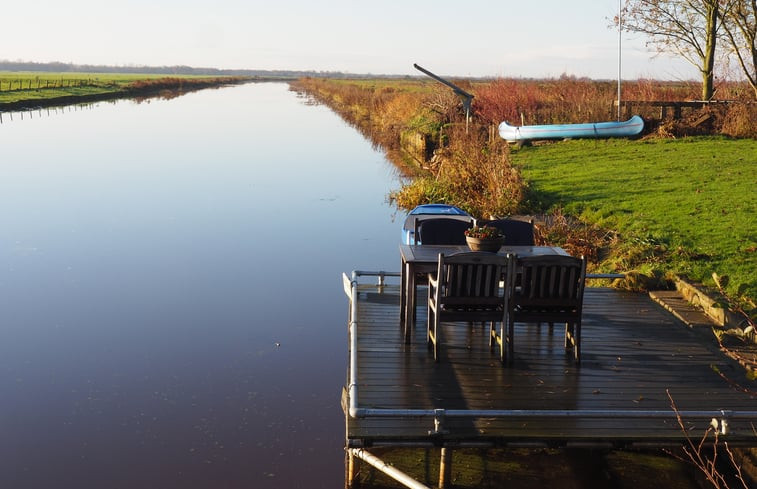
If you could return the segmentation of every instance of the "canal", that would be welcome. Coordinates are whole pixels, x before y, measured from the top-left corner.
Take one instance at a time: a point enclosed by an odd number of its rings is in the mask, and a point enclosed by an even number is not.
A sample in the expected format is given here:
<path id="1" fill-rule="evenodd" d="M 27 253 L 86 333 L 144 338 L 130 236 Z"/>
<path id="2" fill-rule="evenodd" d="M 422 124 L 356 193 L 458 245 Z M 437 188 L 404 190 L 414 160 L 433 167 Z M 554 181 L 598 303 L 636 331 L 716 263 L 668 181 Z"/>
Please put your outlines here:
<path id="1" fill-rule="evenodd" d="M 399 222 L 385 195 L 399 184 L 394 167 L 361 136 L 325 107 L 310 105 L 283 84 L 267 83 L 199 91 L 172 100 L 122 101 L 81 108 L 4 115 L 0 133 L 3 152 L 0 168 L 0 411 L 0 487 L 23 489 L 50 487 L 89 488 L 335 488 L 344 486 L 344 421 L 339 402 L 347 365 L 346 304 L 340 274 L 355 269 L 398 269 Z"/>
<path id="2" fill-rule="evenodd" d="M 61 487 L 83 489 L 344 488 L 344 419 L 339 400 L 347 372 L 347 303 L 340 274 L 354 269 L 398 271 L 401 218 L 386 201 L 387 193 L 400 185 L 396 169 L 370 143 L 326 107 L 314 105 L 279 83 L 261 83 L 195 92 L 170 100 L 125 101 L 3 115 L 0 125 L 0 231 L 0 487 L 18 489 Z M 458 483 L 472 488 L 487 471 L 491 487 L 658 487 L 693 488 L 690 473 L 653 454 L 515 451 L 458 464 Z M 387 460 L 424 469 L 428 461 L 422 453 L 402 450 L 387 454 Z M 364 487 L 388 484 L 381 477 L 363 473 Z"/>

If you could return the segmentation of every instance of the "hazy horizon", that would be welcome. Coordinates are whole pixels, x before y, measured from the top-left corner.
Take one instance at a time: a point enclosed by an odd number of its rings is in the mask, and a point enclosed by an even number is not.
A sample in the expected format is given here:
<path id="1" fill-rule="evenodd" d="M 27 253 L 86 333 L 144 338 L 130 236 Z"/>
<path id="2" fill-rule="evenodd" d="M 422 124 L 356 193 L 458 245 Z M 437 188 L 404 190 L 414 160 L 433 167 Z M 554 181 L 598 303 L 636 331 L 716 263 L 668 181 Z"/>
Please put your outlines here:
<path id="1" fill-rule="evenodd" d="M 64 4 L 48 0 L 12 3 L 5 8 L 6 27 L 1 34 L 0 59 L 68 63 L 80 65 L 145 66 L 184 66 L 230 70 L 271 70 L 329 72 L 395 76 L 418 75 L 412 64 L 417 63 L 440 75 L 477 78 L 492 77 L 554 78 L 564 75 L 597 79 L 618 79 L 618 31 L 610 25 L 618 9 L 618 0 L 592 0 L 525 2 L 472 0 L 463 5 L 457 2 L 421 0 L 414 2 L 385 1 L 378 5 L 336 0 L 319 3 L 291 0 L 265 2 L 258 0 L 220 0 L 211 6 L 194 0 L 165 0 L 159 3 L 135 0 L 106 5 L 89 0 L 72 0 Z M 698 70 L 681 59 L 657 56 L 646 48 L 644 37 L 623 33 L 621 49 L 623 79 L 698 80 Z"/>
<path id="2" fill-rule="evenodd" d="M 52 69 L 57 65 L 66 66 L 71 73 L 77 73 L 76 68 L 82 68 L 84 73 L 107 73 L 113 69 L 112 73 L 129 73 L 140 74 L 169 73 L 184 74 L 181 70 L 196 72 L 206 72 L 211 75 L 217 72 L 222 74 L 245 73 L 253 74 L 258 73 L 285 74 L 309 74 L 340 75 L 346 78 L 368 76 L 392 78 L 403 78 L 410 77 L 423 79 L 428 77 L 417 70 L 415 74 L 404 75 L 381 73 L 364 73 L 341 71 L 320 71 L 300 69 L 283 70 L 250 68 L 229 69 L 210 66 L 194 66 L 171 64 L 162 66 L 131 64 L 127 65 L 101 64 L 96 65 L 86 64 L 66 63 L 58 61 L 43 62 L 30 60 L 8 60 L 0 59 L 0 71 L 4 65 L 35 65 L 46 66 L 44 70 L 27 69 L 9 71 L 55 72 L 60 70 Z M 599 78 L 585 77 L 579 74 L 562 73 L 554 76 L 532 77 L 514 75 L 505 77 L 489 76 L 463 76 L 437 73 L 441 76 L 464 79 L 478 79 L 482 80 L 502 78 L 544 80 L 555 79 L 565 76 L 574 76 L 578 78 L 585 78 L 595 81 L 614 81 L 618 78 Z M 659 81 L 670 81 L 701 82 L 697 77 L 687 79 L 665 80 Z M 624 80 L 631 81 L 639 79 L 652 79 L 648 77 L 640 77 L 638 78 L 624 78 Z M 104 71 L 94 71 L 100 68 Z M 171 72 L 171 68 L 177 71 Z"/>

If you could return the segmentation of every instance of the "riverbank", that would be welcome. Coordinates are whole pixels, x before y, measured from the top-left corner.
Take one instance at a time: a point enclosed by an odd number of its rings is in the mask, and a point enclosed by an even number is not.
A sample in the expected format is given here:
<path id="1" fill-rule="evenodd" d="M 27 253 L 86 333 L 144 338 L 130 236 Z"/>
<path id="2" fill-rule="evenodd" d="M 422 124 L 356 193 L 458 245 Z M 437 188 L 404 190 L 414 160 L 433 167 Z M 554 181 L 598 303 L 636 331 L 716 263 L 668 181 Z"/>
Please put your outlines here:
<path id="1" fill-rule="evenodd" d="M 125 98 L 167 96 L 204 89 L 257 81 L 262 81 L 252 77 L 225 76 L 221 77 L 134 75 L 60 73 L 0 72 L 0 112 L 19 111 L 87 103 Z"/>
<path id="2" fill-rule="evenodd" d="M 545 85 L 562 96 L 536 91 L 538 83 L 517 85 L 514 81 L 458 83 L 476 95 L 478 113 L 467 124 L 458 98 L 449 89 L 433 82 L 370 80 L 357 81 L 308 79 L 293 84 L 293 89 L 304 92 L 333 109 L 383 150 L 409 176 L 401 188 L 390 195 L 399 208 L 408 210 L 422 203 L 443 202 L 458 205 L 477 217 L 525 214 L 540 216 L 539 238 L 590 258 L 592 270 L 627 273 L 631 279 L 620 285 L 636 289 L 672 287 L 674 276 L 682 275 L 713 288 L 712 273 L 730 276 L 725 288 L 732 298 L 744 299 L 748 310 L 754 307 L 757 288 L 752 272 L 757 264 L 757 243 L 748 233 L 754 226 L 755 204 L 750 187 L 757 139 L 719 136 L 671 137 L 692 132 L 686 121 L 708 117 L 710 131 L 724 131 L 737 126 L 748 133 L 755 131 L 757 125 L 739 110 L 753 110 L 750 104 L 729 109 L 729 114 L 691 114 L 681 121 L 646 121 L 650 132 L 641 140 L 584 140 L 535 145 L 529 148 L 512 149 L 498 137 L 492 122 L 510 111 L 512 106 L 533 107 L 535 112 L 523 118 L 543 122 L 554 114 L 589 113 L 601 118 L 600 105 L 588 105 L 592 95 L 602 99 L 602 84 L 576 80 L 556 80 Z M 658 87 L 647 86 L 648 97 L 663 97 L 670 84 L 661 83 Z M 549 98 L 524 104 L 525 98 L 516 96 L 530 91 Z M 706 131 L 705 124 L 699 124 L 698 131 Z"/>

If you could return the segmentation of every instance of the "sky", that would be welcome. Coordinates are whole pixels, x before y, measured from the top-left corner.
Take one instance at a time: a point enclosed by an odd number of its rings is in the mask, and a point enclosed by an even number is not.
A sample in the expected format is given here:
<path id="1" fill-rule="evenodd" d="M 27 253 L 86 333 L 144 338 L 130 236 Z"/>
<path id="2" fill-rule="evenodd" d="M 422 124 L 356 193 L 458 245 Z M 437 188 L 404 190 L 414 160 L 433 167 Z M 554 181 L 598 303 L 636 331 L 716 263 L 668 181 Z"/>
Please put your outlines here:
<path id="1" fill-rule="evenodd" d="M 600 79 L 618 78 L 618 31 L 610 25 L 618 10 L 618 0 L 384 0 L 371 2 L 355 0 L 123 0 L 36 0 L 4 2 L 0 35 L 0 60 L 129 66 L 186 66 L 231 69 L 302 70 L 398 75 L 418 75 L 413 62 L 440 75 L 464 77 L 504 77 L 545 78 L 567 75 Z M 657 56 L 645 46 L 646 37 L 624 33 L 621 42 L 621 74 L 624 79 L 652 78 L 670 80 L 698 79 L 696 69 L 682 60 Z"/>

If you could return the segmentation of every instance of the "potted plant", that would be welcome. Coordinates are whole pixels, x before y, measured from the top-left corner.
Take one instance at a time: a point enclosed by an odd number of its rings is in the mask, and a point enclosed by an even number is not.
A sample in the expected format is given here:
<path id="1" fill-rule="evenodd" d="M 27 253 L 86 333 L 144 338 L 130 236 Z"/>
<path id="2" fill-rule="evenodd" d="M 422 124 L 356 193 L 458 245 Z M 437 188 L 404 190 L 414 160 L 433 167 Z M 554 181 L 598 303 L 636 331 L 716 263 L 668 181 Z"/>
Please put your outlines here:
<path id="1" fill-rule="evenodd" d="M 465 231 L 466 241 L 469 248 L 473 251 L 483 251 L 496 252 L 500 249 L 504 242 L 504 236 L 499 229 L 491 226 L 475 226 Z"/>

